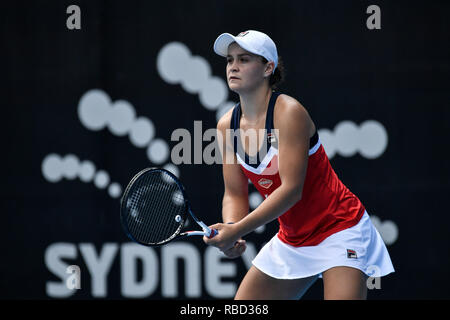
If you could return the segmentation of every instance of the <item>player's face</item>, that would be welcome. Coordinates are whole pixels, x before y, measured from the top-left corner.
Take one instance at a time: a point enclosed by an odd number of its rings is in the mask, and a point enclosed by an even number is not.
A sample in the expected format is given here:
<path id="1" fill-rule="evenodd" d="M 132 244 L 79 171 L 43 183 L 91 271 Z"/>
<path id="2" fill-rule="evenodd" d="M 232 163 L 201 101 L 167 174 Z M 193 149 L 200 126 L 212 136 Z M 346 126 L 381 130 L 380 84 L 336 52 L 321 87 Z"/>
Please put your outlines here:
<path id="1" fill-rule="evenodd" d="M 243 49 L 236 43 L 232 43 L 228 49 L 226 73 L 227 77 L 227 81 L 230 89 L 238 93 L 248 92 L 253 90 L 264 83 L 265 77 L 265 66 L 260 56 L 253 54 Z"/>

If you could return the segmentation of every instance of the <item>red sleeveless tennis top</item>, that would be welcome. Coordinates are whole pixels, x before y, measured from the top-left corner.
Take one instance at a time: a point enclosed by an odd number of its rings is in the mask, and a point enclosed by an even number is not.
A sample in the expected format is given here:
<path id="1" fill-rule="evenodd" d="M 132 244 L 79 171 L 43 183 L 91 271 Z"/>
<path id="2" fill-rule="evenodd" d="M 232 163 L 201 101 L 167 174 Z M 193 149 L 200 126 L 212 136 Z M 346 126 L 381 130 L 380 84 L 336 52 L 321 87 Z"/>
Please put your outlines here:
<path id="1" fill-rule="evenodd" d="M 332 234 L 353 226 L 357 224 L 365 211 L 363 204 L 338 178 L 331 165 L 316 131 L 314 135 L 310 140 L 310 145 L 307 172 L 304 183 L 302 198 L 290 209 L 278 217 L 279 225 L 278 237 L 283 242 L 296 247 L 316 245 Z M 234 136 L 234 151 L 244 173 L 265 199 L 282 184 L 278 171 L 278 147 L 275 135 L 272 131 L 273 127 L 273 114 L 276 100 L 280 93 L 273 92 L 268 107 L 266 117 L 266 136 L 263 145 L 256 156 L 251 157 L 246 154 L 241 144 L 241 139 L 237 130 Z M 235 130 L 239 129 L 241 114 L 241 108 L 239 103 L 233 108 L 230 129 Z"/>

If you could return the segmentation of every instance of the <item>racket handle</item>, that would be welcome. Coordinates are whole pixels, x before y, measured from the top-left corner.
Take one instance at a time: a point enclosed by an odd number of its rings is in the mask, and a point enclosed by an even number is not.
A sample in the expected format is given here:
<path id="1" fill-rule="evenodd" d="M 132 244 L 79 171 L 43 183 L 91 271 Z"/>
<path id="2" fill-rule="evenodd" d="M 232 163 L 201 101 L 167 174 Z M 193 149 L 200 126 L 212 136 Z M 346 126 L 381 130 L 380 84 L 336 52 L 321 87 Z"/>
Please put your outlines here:
<path id="1" fill-rule="evenodd" d="M 202 228 L 204 232 L 204 234 L 207 238 L 211 239 L 212 238 L 218 234 L 218 230 L 209 228 L 208 226 L 201 221 L 197 221 L 197 222 Z M 210 233 L 209 234 L 209 235 L 206 234 Z"/>
<path id="2" fill-rule="evenodd" d="M 218 234 L 218 230 L 216 229 L 211 229 L 211 232 L 209 236 L 207 237 L 210 239 L 214 237 Z"/>

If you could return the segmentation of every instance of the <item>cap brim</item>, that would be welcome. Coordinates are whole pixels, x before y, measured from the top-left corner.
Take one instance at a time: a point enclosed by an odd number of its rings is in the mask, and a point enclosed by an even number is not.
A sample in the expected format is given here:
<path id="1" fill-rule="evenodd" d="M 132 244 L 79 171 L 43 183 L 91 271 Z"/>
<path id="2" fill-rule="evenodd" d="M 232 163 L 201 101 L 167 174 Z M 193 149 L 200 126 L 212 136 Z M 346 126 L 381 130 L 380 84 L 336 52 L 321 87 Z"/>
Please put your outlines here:
<path id="1" fill-rule="evenodd" d="M 254 49 L 248 44 L 240 37 L 236 37 L 228 33 L 222 33 L 216 40 L 214 44 L 214 51 L 219 55 L 225 57 L 227 57 L 228 53 L 228 48 L 231 43 L 236 42 L 240 47 L 249 52 L 254 54 L 258 54 L 256 50 Z"/>
<path id="2" fill-rule="evenodd" d="M 228 53 L 228 48 L 230 44 L 236 41 L 235 37 L 232 35 L 228 33 L 222 33 L 216 40 L 214 44 L 214 49 L 215 53 L 221 56 L 226 57 Z"/>

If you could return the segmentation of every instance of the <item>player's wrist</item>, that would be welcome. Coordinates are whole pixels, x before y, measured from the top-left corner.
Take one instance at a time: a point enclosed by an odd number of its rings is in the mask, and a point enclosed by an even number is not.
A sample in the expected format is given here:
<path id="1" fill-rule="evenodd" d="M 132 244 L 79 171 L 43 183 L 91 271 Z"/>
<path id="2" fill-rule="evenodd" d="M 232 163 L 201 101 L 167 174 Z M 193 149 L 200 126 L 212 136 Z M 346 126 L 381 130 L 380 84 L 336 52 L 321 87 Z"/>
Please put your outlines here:
<path id="1" fill-rule="evenodd" d="M 235 223 L 234 224 L 235 231 L 237 238 L 237 239 L 241 239 L 243 237 L 247 234 L 253 231 L 247 220 L 248 219 L 243 219 Z"/>

